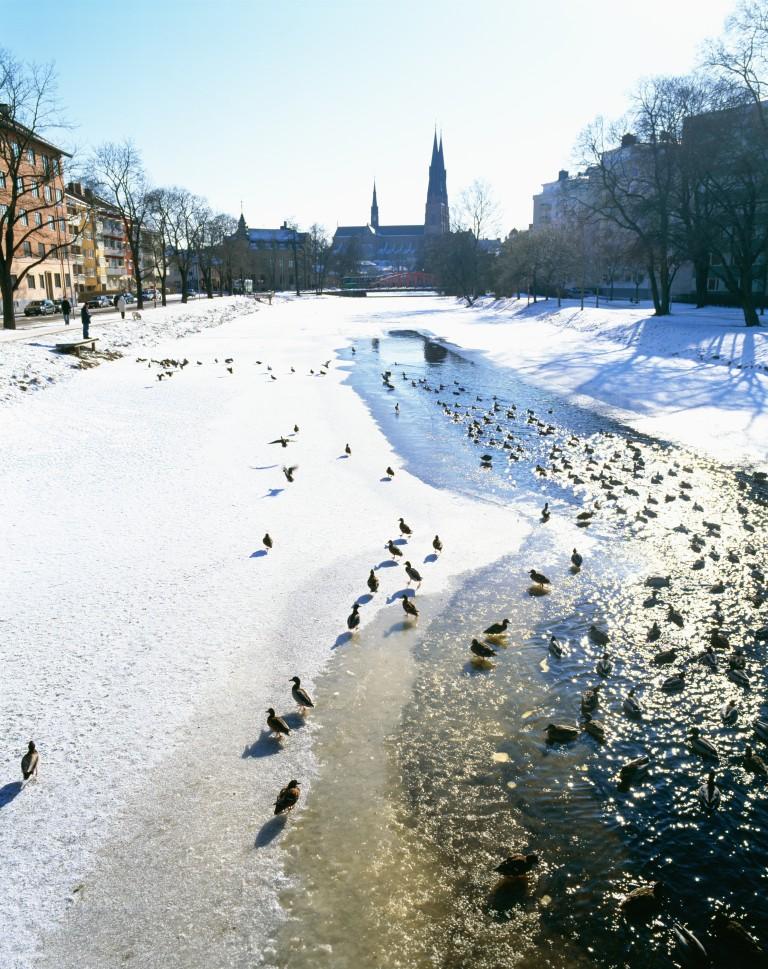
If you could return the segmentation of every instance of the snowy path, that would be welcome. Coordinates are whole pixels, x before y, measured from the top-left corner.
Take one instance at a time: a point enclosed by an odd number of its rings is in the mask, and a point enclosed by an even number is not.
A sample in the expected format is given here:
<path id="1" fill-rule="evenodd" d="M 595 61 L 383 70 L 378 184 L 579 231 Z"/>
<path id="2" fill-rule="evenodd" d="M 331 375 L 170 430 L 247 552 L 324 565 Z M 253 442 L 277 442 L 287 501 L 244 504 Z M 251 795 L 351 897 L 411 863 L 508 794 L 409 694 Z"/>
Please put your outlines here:
<path id="1" fill-rule="evenodd" d="M 262 734 L 266 706 L 291 711 L 288 677 L 298 672 L 309 684 L 329 655 L 370 567 L 382 560 L 400 514 L 413 521 L 425 546 L 439 530 L 447 552 L 429 571 L 424 591 L 444 587 L 451 576 L 479 566 L 514 548 L 525 529 L 512 511 L 441 494 L 399 470 L 393 482 L 380 481 L 385 466 L 398 460 L 336 367 L 326 376 L 309 375 L 346 342 L 350 318 L 339 300 L 306 301 L 275 307 L 155 348 L 153 357 L 188 355 L 193 365 L 163 382 L 131 357 L 79 375 L 6 410 L 1 428 L 5 517 L 0 560 L 6 584 L 0 626 L 3 648 L 0 839 L 5 891 L 0 899 L 0 965 L 26 969 L 45 933 L 43 965 L 68 966 L 181 966 L 214 965 L 225 933 L 235 964 L 251 964 L 275 916 L 280 864 L 278 843 L 255 851 L 253 842 L 270 812 L 275 792 L 290 776 L 311 777 L 311 726 L 296 733 L 274 757 Z M 39 782 L 15 794 L 19 755 L 33 737 L 43 757 Z M 301 430 L 287 450 L 267 443 L 296 424 Z M 294 485 L 287 485 L 279 467 L 285 461 L 300 465 Z M 274 552 L 255 558 L 265 529 L 275 538 Z M 381 586 L 402 584 L 401 570 L 389 569 Z M 225 356 L 236 358 L 232 376 L 222 363 Z M 274 382 L 257 359 L 273 366 Z M 349 440 L 352 459 L 339 458 Z M 376 604 L 362 609 L 366 621 Z"/>

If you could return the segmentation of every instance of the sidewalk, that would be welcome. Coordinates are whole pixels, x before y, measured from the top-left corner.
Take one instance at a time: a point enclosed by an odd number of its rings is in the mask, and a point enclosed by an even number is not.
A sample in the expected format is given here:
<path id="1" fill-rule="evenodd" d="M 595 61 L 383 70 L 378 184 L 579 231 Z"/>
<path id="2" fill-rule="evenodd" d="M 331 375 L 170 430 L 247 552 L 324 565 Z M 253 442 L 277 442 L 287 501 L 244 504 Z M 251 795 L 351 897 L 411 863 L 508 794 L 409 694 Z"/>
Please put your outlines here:
<path id="1" fill-rule="evenodd" d="M 46 323 L 41 322 L 19 326 L 16 330 L 0 329 L 0 343 L 26 340 L 30 341 L 38 338 L 61 334 L 74 334 L 73 339 L 79 339 L 82 334 L 81 322 L 78 314 L 77 318 L 73 317 L 69 327 L 61 321 Z M 90 327 L 91 331 L 103 325 L 116 322 L 121 319 L 119 313 L 115 311 L 96 316 L 92 314 Z"/>

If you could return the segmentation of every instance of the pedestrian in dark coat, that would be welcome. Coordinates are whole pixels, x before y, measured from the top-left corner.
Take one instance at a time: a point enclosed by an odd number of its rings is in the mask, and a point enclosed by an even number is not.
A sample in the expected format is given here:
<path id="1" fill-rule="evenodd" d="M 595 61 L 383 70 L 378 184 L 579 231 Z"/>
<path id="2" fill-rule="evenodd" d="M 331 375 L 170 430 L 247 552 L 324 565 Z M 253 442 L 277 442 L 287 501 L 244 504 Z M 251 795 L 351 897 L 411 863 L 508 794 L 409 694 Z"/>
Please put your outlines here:
<path id="1" fill-rule="evenodd" d="M 66 296 L 61 302 L 61 309 L 66 326 L 70 324 L 71 305 Z"/>
<path id="2" fill-rule="evenodd" d="M 89 330 L 91 318 L 86 302 L 83 302 L 80 313 L 83 331 L 83 339 L 89 339 Z"/>

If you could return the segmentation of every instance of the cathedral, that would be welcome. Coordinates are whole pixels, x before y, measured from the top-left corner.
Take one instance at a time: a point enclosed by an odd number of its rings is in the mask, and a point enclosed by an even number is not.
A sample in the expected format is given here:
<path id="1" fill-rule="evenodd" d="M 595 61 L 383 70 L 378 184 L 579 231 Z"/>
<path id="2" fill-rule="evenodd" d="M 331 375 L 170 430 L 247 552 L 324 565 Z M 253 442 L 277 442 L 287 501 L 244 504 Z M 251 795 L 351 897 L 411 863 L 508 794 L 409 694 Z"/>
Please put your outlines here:
<path id="1" fill-rule="evenodd" d="M 370 220 L 368 224 L 360 226 L 339 226 L 334 234 L 333 251 L 340 256 L 347 252 L 351 261 L 358 263 L 374 263 L 381 271 L 415 270 L 423 268 L 423 251 L 425 237 L 447 233 L 450 227 L 446 177 L 443 151 L 442 136 L 439 141 L 435 132 L 430 165 L 424 223 L 413 225 L 380 225 L 376 186 L 374 181 Z"/>

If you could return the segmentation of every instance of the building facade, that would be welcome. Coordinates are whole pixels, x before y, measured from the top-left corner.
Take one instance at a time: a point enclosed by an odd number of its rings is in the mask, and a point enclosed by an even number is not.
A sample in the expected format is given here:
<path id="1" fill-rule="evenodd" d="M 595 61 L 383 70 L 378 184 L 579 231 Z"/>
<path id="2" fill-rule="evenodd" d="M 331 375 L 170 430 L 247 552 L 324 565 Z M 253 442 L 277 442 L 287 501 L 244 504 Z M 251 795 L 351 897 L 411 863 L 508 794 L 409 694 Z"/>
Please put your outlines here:
<path id="1" fill-rule="evenodd" d="M 447 189 L 447 181 L 442 138 L 435 133 L 429 171 L 424 224 L 400 225 L 384 225 L 380 224 L 377 188 L 374 182 L 369 222 L 364 225 L 337 227 L 333 240 L 332 253 L 337 263 L 343 265 L 346 256 L 352 270 L 362 263 L 375 272 L 423 270 L 425 238 L 450 232 L 450 216 Z"/>

